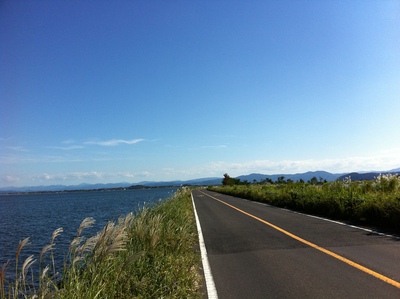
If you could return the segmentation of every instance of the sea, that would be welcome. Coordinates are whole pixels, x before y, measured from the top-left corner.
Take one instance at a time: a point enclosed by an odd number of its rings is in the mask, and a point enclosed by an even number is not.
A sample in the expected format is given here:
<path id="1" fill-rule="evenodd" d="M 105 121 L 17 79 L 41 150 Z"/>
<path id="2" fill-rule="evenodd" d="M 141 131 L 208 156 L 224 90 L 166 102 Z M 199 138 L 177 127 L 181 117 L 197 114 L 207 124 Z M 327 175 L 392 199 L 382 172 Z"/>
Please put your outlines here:
<path id="1" fill-rule="evenodd" d="M 61 270 L 71 242 L 76 235 L 81 222 L 88 217 L 92 217 L 96 222 L 92 227 L 83 231 L 85 237 L 92 237 L 98 232 L 110 221 L 117 221 L 119 217 L 125 216 L 131 212 L 135 213 L 144 207 L 149 207 L 172 196 L 178 189 L 172 188 L 135 189 L 98 191 L 54 192 L 50 193 L 35 193 L 4 195 L 0 195 L 0 271 L 4 263 L 8 263 L 5 273 L 7 278 L 11 279 L 15 273 L 15 256 L 20 241 L 29 237 L 29 242 L 21 252 L 19 266 L 28 256 L 33 255 L 36 260 L 36 268 L 39 259 L 39 255 L 43 247 L 50 243 L 53 231 L 59 228 L 64 230 L 55 240 L 54 256 L 56 257 L 56 268 Z"/>

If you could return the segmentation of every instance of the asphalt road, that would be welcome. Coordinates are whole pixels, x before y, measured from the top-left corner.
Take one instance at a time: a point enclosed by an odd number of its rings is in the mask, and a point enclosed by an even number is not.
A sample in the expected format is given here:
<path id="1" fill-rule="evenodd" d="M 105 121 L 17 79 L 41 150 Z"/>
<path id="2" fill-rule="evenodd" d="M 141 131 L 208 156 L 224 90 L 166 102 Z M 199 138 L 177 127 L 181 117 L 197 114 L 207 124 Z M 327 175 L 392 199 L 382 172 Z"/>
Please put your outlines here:
<path id="1" fill-rule="evenodd" d="M 192 193 L 203 234 L 209 262 L 219 298 L 238 298 L 243 299 L 266 298 L 400 298 L 400 240 L 389 236 L 383 236 L 352 227 L 238 198 L 204 190 L 197 190 Z"/>

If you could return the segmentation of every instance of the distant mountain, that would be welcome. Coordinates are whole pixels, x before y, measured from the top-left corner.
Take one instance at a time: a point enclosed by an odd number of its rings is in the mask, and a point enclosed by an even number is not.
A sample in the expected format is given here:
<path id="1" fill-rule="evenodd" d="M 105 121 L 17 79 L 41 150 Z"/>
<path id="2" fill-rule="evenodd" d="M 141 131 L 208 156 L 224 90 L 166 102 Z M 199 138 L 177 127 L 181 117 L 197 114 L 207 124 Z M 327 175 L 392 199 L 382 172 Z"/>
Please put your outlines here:
<path id="1" fill-rule="evenodd" d="M 61 191 L 84 190 L 88 190 L 137 187 L 137 188 L 144 187 L 180 186 L 185 185 L 199 186 L 218 185 L 222 184 L 222 176 L 220 177 L 216 177 L 202 178 L 190 180 L 160 181 L 161 182 L 149 181 L 144 181 L 134 184 L 125 182 L 121 183 L 97 184 L 88 184 L 72 185 L 68 186 L 64 185 L 39 186 L 29 187 L 6 187 L 0 188 L 0 193 L 23 192 L 44 192 Z M 393 174 L 400 173 L 400 167 L 386 172 L 359 172 L 335 174 L 324 171 L 317 171 L 293 174 L 276 174 L 270 175 L 255 173 L 235 177 L 243 181 L 247 181 L 251 183 L 254 181 L 259 182 L 268 178 L 273 181 L 277 181 L 279 177 L 284 177 L 285 181 L 289 179 L 297 181 L 301 180 L 308 181 L 315 177 L 319 180 L 333 181 L 338 180 L 342 180 L 350 175 L 352 180 L 373 180 L 381 173 L 391 173 Z"/>
<path id="2" fill-rule="evenodd" d="M 41 186 L 37 186 L 15 187 L 6 187 L 0 188 L 0 193 L 17 192 L 44 192 L 61 191 L 82 190 L 87 190 L 107 188 L 116 188 L 127 187 L 133 185 L 130 183 L 120 183 L 98 184 L 87 184 L 83 183 L 78 185 L 59 185 Z"/>
<path id="3" fill-rule="evenodd" d="M 255 173 L 247 175 L 238 176 L 237 178 L 243 181 L 247 180 L 248 182 L 252 183 L 254 180 L 258 182 L 262 181 L 268 178 L 272 180 L 273 181 L 277 181 L 279 177 L 283 176 L 285 180 L 286 180 L 290 179 L 294 181 L 298 181 L 301 179 L 305 181 L 311 180 L 314 176 L 315 177 L 319 180 L 334 181 L 343 174 L 334 174 L 324 171 L 313 171 L 315 172 L 311 172 L 292 174 L 276 174 L 272 175 L 258 174 Z"/>
<path id="4" fill-rule="evenodd" d="M 85 183 L 77 185 L 61 185 L 39 186 L 13 187 L 6 187 L 0 188 L 0 193 L 29 192 L 50 192 L 61 191 L 84 190 L 109 189 L 116 188 L 126 188 L 135 186 L 152 187 L 173 186 L 192 185 L 197 186 L 216 185 L 221 184 L 222 178 L 210 177 L 212 178 L 204 178 L 182 181 L 178 180 L 174 181 L 164 181 L 160 182 L 146 181 L 133 184 L 125 182 L 121 183 L 95 184 L 85 184 Z"/>
<path id="5" fill-rule="evenodd" d="M 392 175 L 398 174 L 399 171 L 395 169 L 393 172 L 393 170 L 386 172 L 375 172 L 359 173 L 355 172 L 340 176 L 338 179 L 340 181 L 344 180 L 345 178 L 350 176 L 352 181 L 369 180 L 374 180 L 381 174 L 389 174 L 387 173 L 394 174 Z"/>
<path id="6" fill-rule="evenodd" d="M 145 181 L 137 183 L 139 185 L 154 187 L 165 186 L 173 186 L 190 185 L 199 186 L 212 185 L 221 184 L 222 180 L 222 178 L 212 177 L 210 178 L 204 178 L 189 180 L 183 181 L 179 180 L 173 181 L 158 181 L 160 182 Z"/>

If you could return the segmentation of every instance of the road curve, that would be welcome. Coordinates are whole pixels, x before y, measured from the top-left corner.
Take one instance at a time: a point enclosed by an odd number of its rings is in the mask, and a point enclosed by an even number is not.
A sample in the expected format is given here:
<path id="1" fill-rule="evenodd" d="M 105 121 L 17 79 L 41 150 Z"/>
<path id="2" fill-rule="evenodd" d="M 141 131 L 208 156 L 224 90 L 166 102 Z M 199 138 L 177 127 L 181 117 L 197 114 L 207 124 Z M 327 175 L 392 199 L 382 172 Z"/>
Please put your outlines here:
<path id="1" fill-rule="evenodd" d="M 389 236 L 378 235 L 352 227 L 238 198 L 204 190 L 195 190 L 192 195 L 201 226 L 213 278 L 219 298 L 364 298 L 400 298 L 400 240 Z"/>

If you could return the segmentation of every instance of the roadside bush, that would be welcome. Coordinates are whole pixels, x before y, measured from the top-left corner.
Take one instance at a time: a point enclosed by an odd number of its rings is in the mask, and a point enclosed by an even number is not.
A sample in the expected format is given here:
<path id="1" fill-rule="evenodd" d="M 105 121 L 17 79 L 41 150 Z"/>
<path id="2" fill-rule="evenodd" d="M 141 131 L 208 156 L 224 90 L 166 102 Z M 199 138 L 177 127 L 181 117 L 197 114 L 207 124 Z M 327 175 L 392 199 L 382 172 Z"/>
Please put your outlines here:
<path id="1" fill-rule="evenodd" d="M 400 233 L 400 179 L 398 175 L 380 175 L 373 181 L 352 181 L 349 176 L 342 182 L 337 181 L 333 182 L 326 182 L 318 185 L 302 182 L 279 184 L 256 184 L 236 186 L 232 187 L 226 186 L 219 186 L 209 187 L 210 190 L 261 202 L 284 208 L 290 209 L 315 215 L 357 223 L 361 223 L 395 231 Z"/>

